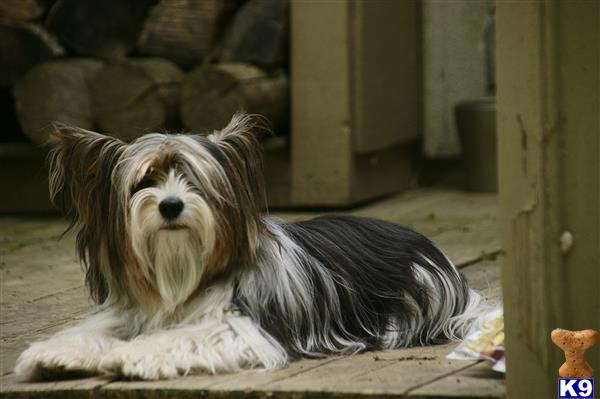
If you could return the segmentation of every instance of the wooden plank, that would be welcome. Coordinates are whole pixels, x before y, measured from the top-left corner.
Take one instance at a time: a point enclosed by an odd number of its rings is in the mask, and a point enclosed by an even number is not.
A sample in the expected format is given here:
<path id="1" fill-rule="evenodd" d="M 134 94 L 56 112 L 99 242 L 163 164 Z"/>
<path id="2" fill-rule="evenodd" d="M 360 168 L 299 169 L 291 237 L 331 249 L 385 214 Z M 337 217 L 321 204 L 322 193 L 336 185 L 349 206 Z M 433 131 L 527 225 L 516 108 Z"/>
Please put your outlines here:
<path id="1" fill-rule="evenodd" d="M 451 350 L 453 345 L 434 346 L 402 349 L 387 351 L 366 353 L 349 357 L 344 357 L 296 376 L 265 386 L 264 390 L 269 391 L 327 393 L 363 395 L 379 395 L 392 394 L 396 396 L 400 396 L 414 386 L 428 381 L 444 373 L 457 371 L 469 365 L 470 362 L 446 360 L 444 355 Z"/>
<path id="2" fill-rule="evenodd" d="M 424 218 L 431 214 L 440 215 L 440 211 L 447 209 L 455 209 L 455 207 L 448 207 L 444 206 L 452 202 L 456 204 L 456 198 L 461 197 L 465 200 L 465 196 L 449 190 L 425 189 L 415 189 L 401 194 L 388 197 L 375 202 L 364 205 L 352 211 L 352 213 L 358 216 L 364 216 L 378 218 L 404 224 L 408 224 L 412 219 Z"/>
<path id="3" fill-rule="evenodd" d="M 50 241 L 40 243 L 39 245 L 12 252 L 3 257 L 2 261 L 4 265 L 0 270 L 0 275 L 2 279 L 2 292 L 0 296 L 0 303 L 4 304 L 19 301 L 30 301 L 59 292 L 67 288 L 82 285 L 84 277 L 75 254 L 73 241 L 65 240 L 59 243 Z"/>
<path id="4" fill-rule="evenodd" d="M 365 206 L 356 210 L 355 214 L 381 218 L 406 224 L 409 220 L 427 218 L 432 222 L 446 219 L 473 220 L 484 218 L 495 218 L 497 210 L 497 199 L 495 194 L 469 193 L 458 191 L 434 189 L 415 189 L 399 195 L 393 196 Z"/>
<path id="5" fill-rule="evenodd" d="M 46 338 L 76 322 L 84 317 L 92 307 L 89 301 L 87 293 L 88 292 L 80 285 L 51 295 L 24 302 L 19 300 L 19 296 L 15 297 L 13 302 L 2 302 L 3 310 L 0 320 L 0 375 L 5 375 L 12 371 L 16 360 L 22 351 L 31 343 Z"/>
<path id="6" fill-rule="evenodd" d="M 500 241 L 498 235 L 498 228 L 495 220 L 484 220 L 471 223 L 438 234 L 434 234 L 430 237 L 448 256 L 457 266 L 461 267 L 478 261 L 487 257 L 493 258 L 500 253 Z"/>
<path id="7" fill-rule="evenodd" d="M 0 314 L 0 340 L 2 347 L 0 351 L 0 375 L 6 374 L 12 370 L 16 359 L 29 343 L 41 339 L 54 333 L 86 314 L 91 307 L 87 293 L 83 286 L 83 274 L 74 253 L 74 241 L 72 236 L 68 236 L 59 242 L 58 238 L 66 226 L 65 222 L 56 219 L 38 218 L 3 218 L 0 224 L 0 233 L 3 238 L 0 243 L 0 275 L 1 279 L 0 302 L 3 308 Z"/>
<path id="8" fill-rule="evenodd" d="M 2 339 L 11 339 L 28 334 L 32 334 L 47 329 L 50 325 L 62 324 L 76 317 L 79 317 L 89 312 L 93 306 L 88 297 L 87 290 L 81 285 L 66 288 L 61 292 L 53 293 L 47 296 L 25 302 L 16 302 L 3 304 L 3 314 L 0 320 L 0 327 Z"/>
<path id="9" fill-rule="evenodd" d="M 477 291 L 487 300 L 495 301 L 500 299 L 502 295 L 502 288 L 500 283 L 501 277 L 501 259 L 495 259 L 493 260 L 483 260 L 475 264 L 466 267 L 460 270 L 468 281 L 470 286 Z"/>
<path id="10" fill-rule="evenodd" d="M 386 367 L 385 363 L 377 361 L 374 353 L 365 353 L 352 356 L 342 357 L 326 363 L 321 364 L 320 366 L 282 380 L 271 383 L 261 388 L 268 392 L 282 391 L 287 392 L 299 392 L 303 391 L 318 392 L 336 391 L 340 384 L 343 385 L 355 379 L 367 371 Z"/>
<path id="11" fill-rule="evenodd" d="M 504 398 L 506 389 L 503 374 L 494 371 L 484 362 L 480 362 L 466 368 L 457 373 L 446 376 L 423 386 L 411 390 L 407 392 L 408 397 L 413 398 L 452 398 Z"/>
<path id="12" fill-rule="evenodd" d="M 50 218 L 39 217 L 35 218 L 28 217 L 24 218 L 4 216 L 0 218 L 0 258 L 13 251 L 29 245 L 39 244 L 42 241 L 57 240 L 66 228 L 68 224 L 54 217 Z"/>
<path id="13" fill-rule="evenodd" d="M 378 218 L 408 225 L 413 218 L 426 218 L 432 213 L 437 213 L 437 211 L 447 209 L 445 205 L 450 202 L 457 203 L 458 198 L 465 200 L 470 197 L 464 195 L 464 194 L 447 190 L 427 189 L 415 189 L 396 195 L 381 199 L 375 202 L 368 203 L 348 211 L 339 211 L 335 213 L 342 214 L 347 213 L 362 216 Z M 309 211 L 311 210 L 289 212 L 276 210 L 270 214 L 281 219 L 292 221 L 304 220 L 327 213 L 324 211 Z M 491 208 L 486 200 L 485 208 Z M 477 203 L 482 202 L 481 198 L 477 198 Z M 481 207 L 475 207 L 476 210 Z"/>
<path id="14" fill-rule="evenodd" d="M 419 188 L 377 200 L 347 211 L 338 211 L 334 213 L 371 217 L 392 221 L 411 227 L 415 227 L 414 222 L 419 220 L 423 226 L 430 225 L 446 229 L 446 224 L 450 222 L 461 224 L 482 219 L 495 219 L 497 211 L 497 198 L 495 194 L 475 193 L 469 193 L 458 191 L 426 188 L 428 189 Z M 271 214 L 286 220 L 303 220 L 326 213 L 325 211 L 300 211 L 288 212 L 275 209 Z M 437 232 L 437 230 L 427 229 L 428 231 Z"/>
<path id="15" fill-rule="evenodd" d="M 191 391 L 197 394 L 201 392 L 205 395 L 213 397 L 220 397 L 237 393 L 247 393 L 263 391 L 265 386 L 279 381 L 288 379 L 334 361 L 335 359 L 328 359 L 307 359 L 292 363 L 286 368 L 270 372 L 252 371 L 241 372 L 234 375 L 197 375 L 189 376 L 183 379 L 171 381 L 147 382 L 139 381 L 133 382 L 129 381 L 125 382 L 116 381 L 102 388 L 107 391 L 117 391 L 132 398 L 136 391 L 143 392 L 151 391 L 170 392 L 175 396 L 181 395 L 184 391 Z"/>
<path id="16" fill-rule="evenodd" d="M 94 397 L 96 390 L 102 386 L 107 384 L 110 380 L 98 377 L 56 382 L 46 382 L 26 383 L 18 382 L 13 375 L 0 377 L 0 393 L 2 397 L 7 399 L 30 398 L 67 398 L 71 399 L 80 398 L 90 398 Z"/>
<path id="17" fill-rule="evenodd" d="M 597 266 L 600 255 L 599 196 L 600 173 L 598 153 L 600 132 L 600 86 L 599 79 L 600 3 L 596 1 L 525 1 L 523 2 L 496 2 L 498 86 L 499 168 L 500 216 L 502 223 L 502 238 L 506 256 L 503 278 L 505 312 L 508 397 L 551 397 L 556 395 L 557 369 L 563 361 L 562 354 L 549 339 L 551 330 L 558 327 L 571 329 L 600 328 L 598 313 L 600 305 L 600 270 Z M 589 354 L 588 361 L 592 364 L 600 364 L 600 350 L 597 345 Z M 566 240 L 561 250 L 560 239 L 568 234 L 574 238 L 572 246 Z"/>
<path id="18" fill-rule="evenodd" d="M 33 301 L 75 287 L 83 285 L 83 274 L 75 253 L 75 242 L 72 233 L 60 239 L 62 233 L 66 227 L 66 223 L 56 219 L 36 218 L 3 218 L 0 227 L 0 233 L 3 237 L 0 241 L 0 276 L 2 280 L 2 292 L 0 292 L 0 303 L 5 304 Z"/>

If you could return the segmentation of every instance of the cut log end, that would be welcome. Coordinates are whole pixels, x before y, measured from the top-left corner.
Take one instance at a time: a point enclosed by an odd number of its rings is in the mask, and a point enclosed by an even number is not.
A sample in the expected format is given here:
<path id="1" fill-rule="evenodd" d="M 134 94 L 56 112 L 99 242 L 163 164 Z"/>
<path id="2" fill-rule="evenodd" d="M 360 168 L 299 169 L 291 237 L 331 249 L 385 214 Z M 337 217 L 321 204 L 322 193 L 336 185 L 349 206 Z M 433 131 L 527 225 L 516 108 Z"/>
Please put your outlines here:
<path id="1" fill-rule="evenodd" d="M 223 128 L 228 122 L 233 114 L 241 110 L 265 116 L 271 123 L 275 131 L 280 130 L 285 123 L 288 109 L 288 84 L 287 77 L 281 72 L 269 74 L 256 67 L 245 64 L 217 64 L 199 68 L 190 73 L 183 83 L 181 95 L 181 116 L 184 126 L 188 129 L 199 132 L 207 132 Z"/>
<path id="2" fill-rule="evenodd" d="M 219 60 L 223 62 L 239 62 L 255 64 L 264 68 L 274 69 L 284 67 L 287 63 L 287 44 L 289 40 L 288 5 L 288 0 L 250 0 L 245 3 L 234 17 L 219 46 Z"/>
<path id="3" fill-rule="evenodd" d="M 45 32 L 43 28 L 37 25 L 26 23 L 13 22 L 6 20 L 0 20 L 0 57 L 3 61 L 0 64 L 0 87 L 8 87 L 15 83 L 18 78 L 22 76 L 32 67 L 49 59 L 63 54 L 64 50 L 52 36 Z"/>
<path id="4" fill-rule="evenodd" d="M 138 42 L 138 50 L 143 54 L 164 57 L 185 68 L 193 67 L 201 63 L 211 52 L 215 43 L 222 33 L 223 27 L 227 26 L 229 20 L 239 4 L 239 0 L 162 0 L 153 7 L 146 21 Z"/>
<path id="5" fill-rule="evenodd" d="M 47 2 L 38 0 L 2 0 L 0 3 L 0 18 L 23 21 L 30 21 L 36 19 L 41 18 L 45 12 L 47 7 Z"/>
<path id="6" fill-rule="evenodd" d="M 57 0 L 51 8 L 46 21 L 46 26 L 73 52 L 80 55 L 93 56 L 108 59 L 118 59 L 123 58 L 136 47 L 137 40 L 150 8 L 156 0 Z"/>
<path id="7" fill-rule="evenodd" d="M 132 140 L 145 133 L 179 128 L 177 113 L 180 83 L 183 77 L 182 72 L 171 62 L 163 59 L 134 59 L 112 62 L 100 71 L 92 83 L 92 107 L 100 130 L 110 133 L 125 140 Z"/>
<path id="8" fill-rule="evenodd" d="M 43 144 L 47 141 L 54 121 L 87 129 L 93 129 L 94 125 L 89 96 L 89 82 L 102 66 L 101 62 L 88 59 L 71 59 L 52 61 L 38 65 L 28 72 L 16 85 L 14 89 L 14 94 L 18 119 L 25 134 L 35 143 Z"/>

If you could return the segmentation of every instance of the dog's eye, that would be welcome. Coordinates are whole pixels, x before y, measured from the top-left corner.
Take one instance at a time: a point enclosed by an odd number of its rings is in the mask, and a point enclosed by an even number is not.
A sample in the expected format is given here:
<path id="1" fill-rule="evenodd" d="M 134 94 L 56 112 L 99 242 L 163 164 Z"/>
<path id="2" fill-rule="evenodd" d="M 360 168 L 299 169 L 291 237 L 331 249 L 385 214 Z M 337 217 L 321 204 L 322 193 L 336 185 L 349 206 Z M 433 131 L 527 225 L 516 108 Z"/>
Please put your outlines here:
<path id="1" fill-rule="evenodd" d="M 133 187 L 132 192 L 136 192 L 141 190 L 152 186 L 153 184 L 153 179 L 149 176 L 145 176 L 144 178 Z"/>

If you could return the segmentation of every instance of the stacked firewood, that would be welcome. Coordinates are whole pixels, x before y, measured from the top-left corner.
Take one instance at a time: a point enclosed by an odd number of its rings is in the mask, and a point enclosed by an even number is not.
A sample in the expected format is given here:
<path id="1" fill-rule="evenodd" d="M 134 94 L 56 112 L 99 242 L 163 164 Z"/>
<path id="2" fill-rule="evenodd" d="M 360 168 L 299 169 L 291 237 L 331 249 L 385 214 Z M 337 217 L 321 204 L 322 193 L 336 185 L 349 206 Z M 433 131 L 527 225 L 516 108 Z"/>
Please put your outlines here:
<path id="1" fill-rule="evenodd" d="M 285 133 L 288 121 L 288 77 L 287 73 L 288 15 L 288 0 L 1 0 L 0 8 L 0 88 L 12 94 L 19 123 L 23 132 L 35 143 L 45 143 L 54 121 L 107 133 L 129 140 L 151 131 L 183 131 L 206 132 L 223 127 L 234 112 L 241 110 L 266 116 L 276 131 Z"/>

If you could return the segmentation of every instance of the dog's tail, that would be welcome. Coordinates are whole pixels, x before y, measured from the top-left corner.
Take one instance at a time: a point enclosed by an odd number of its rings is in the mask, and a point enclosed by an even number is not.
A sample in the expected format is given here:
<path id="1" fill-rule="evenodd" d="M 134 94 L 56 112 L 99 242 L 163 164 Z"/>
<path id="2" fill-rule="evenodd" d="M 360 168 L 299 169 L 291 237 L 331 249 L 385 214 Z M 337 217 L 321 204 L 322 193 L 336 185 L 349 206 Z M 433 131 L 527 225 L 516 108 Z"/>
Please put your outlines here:
<path id="1" fill-rule="evenodd" d="M 419 281 L 427 288 L 430 293 L 428 308 L 423 311 L 428 316 L 424 318 L 419 338 L 422 343 L 429 343 L 450 340 L 462 340 L 474 329 L 480 326 L 483 321 L 491 314 L 496 312 L 503 306 L 499 300 L 488 300 L 470 287 L 467 280 L 458 269 L 442 251 L 425 237 L 426 244 L 421 243 L 420 250 L 421 261 L 413 265 Z"/>
<path id="2" fill-rule="evenodd" d="M 484 321 L 492 314 L 502 309 L 502 305 L 500 301 L 484 299 L 479 293 L 469 288 L 467 302 L 463 312 L 448 319 L 443 331 L 445 336 L 449 339 L 454 340 L 462 340 L 475 329 L 479 328 Z"/>

